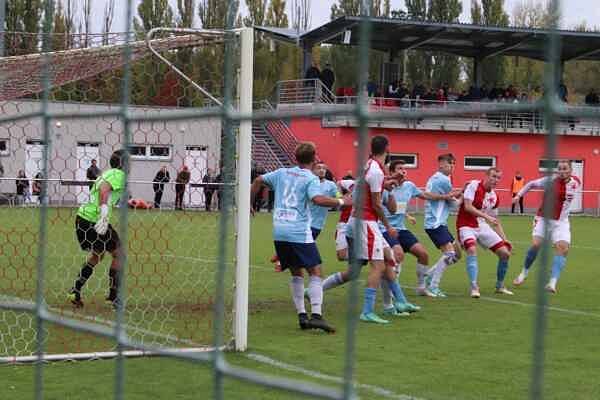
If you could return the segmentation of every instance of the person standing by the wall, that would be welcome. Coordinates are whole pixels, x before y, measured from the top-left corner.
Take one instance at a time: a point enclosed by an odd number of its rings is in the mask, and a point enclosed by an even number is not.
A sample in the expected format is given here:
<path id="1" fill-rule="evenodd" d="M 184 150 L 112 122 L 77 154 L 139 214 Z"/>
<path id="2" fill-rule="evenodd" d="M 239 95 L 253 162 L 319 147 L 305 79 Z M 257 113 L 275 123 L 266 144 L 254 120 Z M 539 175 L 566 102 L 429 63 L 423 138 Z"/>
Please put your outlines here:
<path id="1" fill-rule="evenodd" d="M 164 184 L 170 182 L 170 175 L 168 171 L 166 166 L 162 166 L 155 176 L 153 182 L 153 189 L 155 194 L 154 201 L 154 208 L 160 208 L 162 197 L 164 190 Z"/>
<path id="2" fill-rule="evenodd" d="M 37 197 L 39 204 L 42 204 L 41 190 L 43 175 L 41 171 L 39 171 L 35 176 L 33 181 L 32 179 L 32 195 Z"/>
<path id="3" fill-rule="evenodd" d="M 27 199 L 30 199 L 29 190 L 29 182 L 23 170 L 19 170 L 16 182 L 16 191 L 18 204 L 24 204 Z"/>
<path id="4" fill-rule="evenodd" d="M 521 175 L 520 171 L 516 171 L 515 176 L 512 181 L 511 186 L 512 198 L 516 197 L 520 190 L 524 187 L 525 183 L 525 179 Z M 520 213 L 523 214 L 524 204 L 523 197 L 520 197 L 519 200 Z M 512 202 L 511 213 L 515 213 L 515 208 L 516 204 Z"/>
<path id="5" fill-rule="evenodd" d="M 176 191 L 175 210 L 183 210 L 183 198 L 185 191 L 185 186 L 189 183 L 190 179 L 190 173 L 187 166 L 183 165 L 182 169 L 178 173 L 176 179 L 176 183 L 175 187 Z"/>
<path id="6" fill-rule="evenodd" d="M 216 175 L 215 177 L 214 172 L 211 168 L 207 168 L 207 172 L 203 178 L 202 183 L 205 184 L 203 188 L 205 200 L 205 207 L 206 211 L 211 211 L 212 199 L 215 191 Z"/>
<path id="7" fill-rule="evenodd" d="M 333 86 L 335 82 L 335 75 L 332 69 L 331 68 L 331 64 L 327 63 L 324 70 L 321 73 L 320 79 L 327 88 L 329 91 L 326 95 L 330 100 L 334 100 L 331 97 L 330 93 L 333 93 Z"/>
<path id="8" fill-rule="evenodd" d="M 97 160 L 92 158 L 90 167 L 87 169 L 86 174 L 86 178 L 88 181 L 88 186 L 90 190 L 98 176 L 100 176 L 101 172 L 101 171 L 97 165 Z"/>

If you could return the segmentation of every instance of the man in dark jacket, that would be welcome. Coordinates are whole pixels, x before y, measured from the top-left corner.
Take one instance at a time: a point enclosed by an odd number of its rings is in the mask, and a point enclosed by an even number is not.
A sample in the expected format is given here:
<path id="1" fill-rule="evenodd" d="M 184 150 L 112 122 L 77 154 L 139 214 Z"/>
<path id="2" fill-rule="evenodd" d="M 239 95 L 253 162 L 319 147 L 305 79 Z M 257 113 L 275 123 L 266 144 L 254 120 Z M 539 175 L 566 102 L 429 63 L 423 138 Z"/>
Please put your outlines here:
<path id="1" fill-rule="evenodd" d="M 307 81 L 304 86 L 315 86 L 315 84 L 314 80 L 318 80 L 321 79 L 321 73 L 317 66 L 315 62 L 313 60 L 312 66 L 307 69 L 306 73 L 305 78 Z"/>
<path id="2" fill-rule="evenodd" d="M 86 174 L 86 178 L 88 181 L 88 185 L 89 189 L 91 189 L 94 183 L 97 178 L 101 173 L 101 170 L 98 168 L 96 159 L 92 159 L 90 167 L 87 169 Z"/>
<path id="3" fill-rule="evenodd" d="M 331 64 L 327 63 L 324 70 L 321 73 L 320 79 L 323 83 L 326 88 L 332 93 L 333 93 L 333 86 L 335 82 L 335 75 L 331 68 Z M 329 97 L 329 93 L 327 94 Z"/>
<path id="4" fill-rule="evenodd" d="M 183 198 L 185 190 L 185 186 L 189 183 L 191 176 L 187 166 L 184 165 L 177 175 L 176 180 L 176 191 L 175 210 L 183 210 Z"/>
<path id="5" fill-rule="evenodd" d="M 211 211 L 212 198 L 216 188 L 216 177 L 212 169 L 208 168 L 207 172 L 203 178 L 202 183 L 205 184 L 203 188 L 205 200 L 205 205 L 206 211 Z"/>
<path id="6" fill-rule="evenodd" d="M 154 201 L 154 208 L 160 208 L 162 197 L 164 190 L 164 184 L 170 182 L 170 175 L 168 171 L 166 166 L 162 166 L 155 176 L 153 182 L 153 189 L 155 194 Z"/>

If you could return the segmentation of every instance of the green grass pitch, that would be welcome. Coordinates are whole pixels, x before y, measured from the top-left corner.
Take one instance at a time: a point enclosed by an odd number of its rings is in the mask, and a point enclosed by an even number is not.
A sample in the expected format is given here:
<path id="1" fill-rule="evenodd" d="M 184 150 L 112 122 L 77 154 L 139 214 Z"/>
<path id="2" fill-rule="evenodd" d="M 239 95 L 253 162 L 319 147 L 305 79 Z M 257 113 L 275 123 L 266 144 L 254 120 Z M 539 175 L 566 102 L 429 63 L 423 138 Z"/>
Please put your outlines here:
<path id="1" fill-rule="evenodd" d="M 510 298 L 492 295 L 495 278 L 495 257 L 480 250 L 480 279 L 482 299 L 469 299 L 464 261 L 448 269 L 441 286 L 451 295 L 445 300 L 417 298 L 407 289 L 410 299 L 423 307 L 422 312 L 384 326 L 358 324 L 356 351 L 356 378 L 361 398 L 401 398 L 402 394 L 421 399 L 527 399 L 530 379 L 536 273 Z M 200 213 L 135 213 L 129 221 L 134 227 L 129 283 L 133 308 L 128 318 L 140 328 L 170 333 L 196 342 L 208 339 L 211 318 L 205 315 L 211 304 L 213 272 L 210 266 L 216 255 L 217 216 Z M 335 377 L 342 376 L 344 357 L 346 290 L 341 287 L 325 293 L 325 315 L 339 330 L 334 336 L 298 330 L 288 288 L 289 274 L 275 274 L 267 261 L 272 251 L 270 214 L 260 214 L 252 220 L 249 350 L 246 354 L 227 353 L 228 362 L 269 374 L 300 379 L 335 387 Z M 600 219 L 572 218 L 573 245 L 557 294 L 550 299 L 545 354 L 545 399 L 600 399 L 599 364 L 600 300 L 597 290 Z M 193 399 L 209 397 L 213 384 L 209 367 L 160 358 L 126 360 L 126 399 Z M 33 210 L 4 210 L 0 210 L 0 294 L 33 293 L 38 215 Z M 45 399 L 112 398 L 114 387 L 115 361 L 55 362 L 44 367 Z M 72 210 L 51 210 L 47 280 L 48 303 L 59 305 L 83 259 L 72 232 Z M 0 366 L 0 399 L 30 399 L 33 395 L 33 366 Z M 530 239 L 531 217 L 501 217 L 507 232 L 515 247 L 507 281 L 512 280 L 519 270 Z M 299 396 L 225 379 L 226 399 L 287 399 Z M 48 347 L 55 350 L 70 344 L 68 339 L 74 337 L 81 351 L 101 350 L 112 343 L 52 327 Z M 335 259 L 333 235 L 337 215 L 331 214 L 318 242 L 326 274 L 346 267 Z M 100 303 L 105 290 L 105 260 L 101 273 L 96 273 L 90 282 L 89 313 L 109 317 L 111 313 Z M 408 255 L 401 277 L 402 284 L 414 285 L 415 259 Z M 0 320 L 0 335 L 6 343 L 8 335 L 16 335 L 14 321 Z M 287 369 L 254 361 L 252 355 L 258 354 L 299 369 Z M 423 233 L 421 221 L 413 230 L 428 247 L 432 261 L 439 256 Z M 203 294 L 190 299 L 196 288 Z M 307 371 L 322 373 L 317 376 L 306 376 Z M 150 340 L 140 329 L 137 336 Z"/>

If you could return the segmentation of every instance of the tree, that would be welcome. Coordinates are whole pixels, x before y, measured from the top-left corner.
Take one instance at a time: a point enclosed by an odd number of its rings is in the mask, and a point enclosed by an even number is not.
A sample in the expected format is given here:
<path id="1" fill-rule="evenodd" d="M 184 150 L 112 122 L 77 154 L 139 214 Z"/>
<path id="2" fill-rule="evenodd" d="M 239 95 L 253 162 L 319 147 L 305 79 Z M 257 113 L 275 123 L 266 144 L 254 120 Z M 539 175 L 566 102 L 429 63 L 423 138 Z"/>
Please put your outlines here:
<path id="1" fill-rule="evenodd" d="M 478 0 L 472 0 L 471 10 L 472 22 L 473 24 L 489 26 L 501 26 L 505 27 L 509 25 L 509 16 L 504 10 L 504 0 L 480 0 L 481 4 Z M 484 83 L 490 86 L 503 85 L 506 81 L 506 59 L 501 55 L 485 59 L 482 63 L 482 75 L 484 78 Z M 472 72 L 470 77 L 474 78 Z"/>
<path id="2" fill-rule="evenodd" d="M 177 26 L 180 28 L 193 28 L 194 18 L 195 4 L 194 0 L 177 0 L 177 7 L 179 15 L 177 22 Z"/>
<path id="3" fill-rule="evenodd" d="M 59 1 L 56 8 L 53 19 L 52 42 L 52 51 L 59 51 L 67 49 L 67 38 L 66 34 L 67 28 L 65 15 L 62 2 Z"/>
<path id="4" fill-rule="evenodd" d="M 448 55 L 438 52 L 432 53 L 432 86 L 448 85 L 453 88 L 457 84 L 460 72 L 460 62 L 457 56 Z M 428 7 L 428 19 L 433 22 L 452 23 L 458 22 L 458 19 L 462 11 L 462 0 L 429 0 Z"/>
<path id="5" fill-rule="evenodd" d="M 293 0 L 291 8 L 292 26 L 295 30 L 306 31 L 310 28 L 312 18 L 311 7 L 311 0 Z"/>
<path id="6" fill-rule="evenodd" d="M 92 0 L 83 0 L 83 17 L 84 39 L 84 47 L 89 47 L 89 36 L 92 30 L 91 25 L 91 16 L 92 4 Z"/>
<path id="7" fill-rule="evenodd" d="M 248 11 L 248 16 L 243 18 L 243 22 L 245 26 L 250 27 L 255 25 L 260 26 L 264 25 L 265 18 L 267 10 L 267 0 L 245 0 L 247 5 Z"/>
<path id="8" fill-rule="evenodd" d="M 169 4 L 168 0 L 142 0 L 137 9 L 139 17 L 134 19 L 134 26 L 136 31 L 141 32 L 146 32 L 156 27 L 173 26 L 173 9 Z"/>
<path id="9" fill-rule="evenodd" d="M 408 81 L 414 85 L 421 84 L 431 85 L 431 80 L 432 58 L 430 53 L 418 49 L 408 51 L 406 64 Z M 413 19 L 422 20 L 426 19 L 428 14 L 427 5 L 427 0 L 406 0 L 405 3 L 408 16 Z"/>
<path id="10" fill-rule="evenodd" d="M 268 8 L 266 22 L 268 26 L 278 27 L 282 27 L 287 28 L 289 25 L 288 18 L 287 14 L 285 10 L 286 4 L 286 0 L 271 0 Z M 308 0 L 302 0 L 305 2 Z"/>
<path id="11" fill-rule="evenodd" d="M 104 14 L 103 19 L 103 26 L 102 30 L 103 34 L 103 45 L 109 45 L 109 39 L 108 35 L 111 31 L 114 18 L 115 4 L 115 0 L 108 0 L 105 6 Z"/>
<path id="12" fill-rule="evenodd" d="M 239 1 L 235 0 L 234 1 L 214 0 L 199 0 L 198 14 L 200 18 L 203 29 L 224 29 L 227 23 L 229 7 L 231 7 L 229 16 L 234 22 L 238 14 L 239 5 Z"/>

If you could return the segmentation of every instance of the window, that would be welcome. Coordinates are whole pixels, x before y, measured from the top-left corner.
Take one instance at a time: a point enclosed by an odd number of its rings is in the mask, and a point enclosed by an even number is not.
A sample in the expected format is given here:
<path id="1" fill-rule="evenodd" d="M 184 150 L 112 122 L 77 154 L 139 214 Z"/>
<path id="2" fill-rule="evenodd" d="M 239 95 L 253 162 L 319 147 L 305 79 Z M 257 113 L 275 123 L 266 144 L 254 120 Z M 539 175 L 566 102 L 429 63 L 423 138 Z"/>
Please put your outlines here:
<path id="1" fill-rule="evenodd" d="M 131 146 L 130 147 L 130 154 L 133 159 L 145 159 L 146 157 L 146 146 L 133 145 Z"/>
<path id="2" fill-rule="evenodd" d="M 0 156 L 8 156 L 9 154 L 9 140 L 7 139 L 0 139 Z"/>
<path id="3" fill-rule="evenodd" d="M 150 158 L 153 159 L 164 159 L 169 160 L 170 158 L 170 152 L 171 148 L 168 146 L 150 146 Z"/>
<path id="4" fill-rule="evenodd" d="M 167 145 L 131 145 L 130 148 L 130 152 L 132 159 L 139 160 L 171 160 L 171 147 Z"/>
<path id="5" fill-rule="evenodd" d="M 540 172 L 555 171 L 556 171 L 556 169 L 558 164 L 558 160 L 540 159 L 538 163 L 538 168 Z"/>
<path id="6" fill-rule="evenodd" d="M 464 156 L 464 170 L 486 170 L 489 168 L 496 166 L 496 156 Z"/>
<path id="7" fill-rule="evenodd" d="M 401 160 L 405 162 L 404 167 L 407 168 L 417 168 L 418 164 L 418 159 L 417 154 L 390 154 L 390 162 L 398 160 Z"/>

